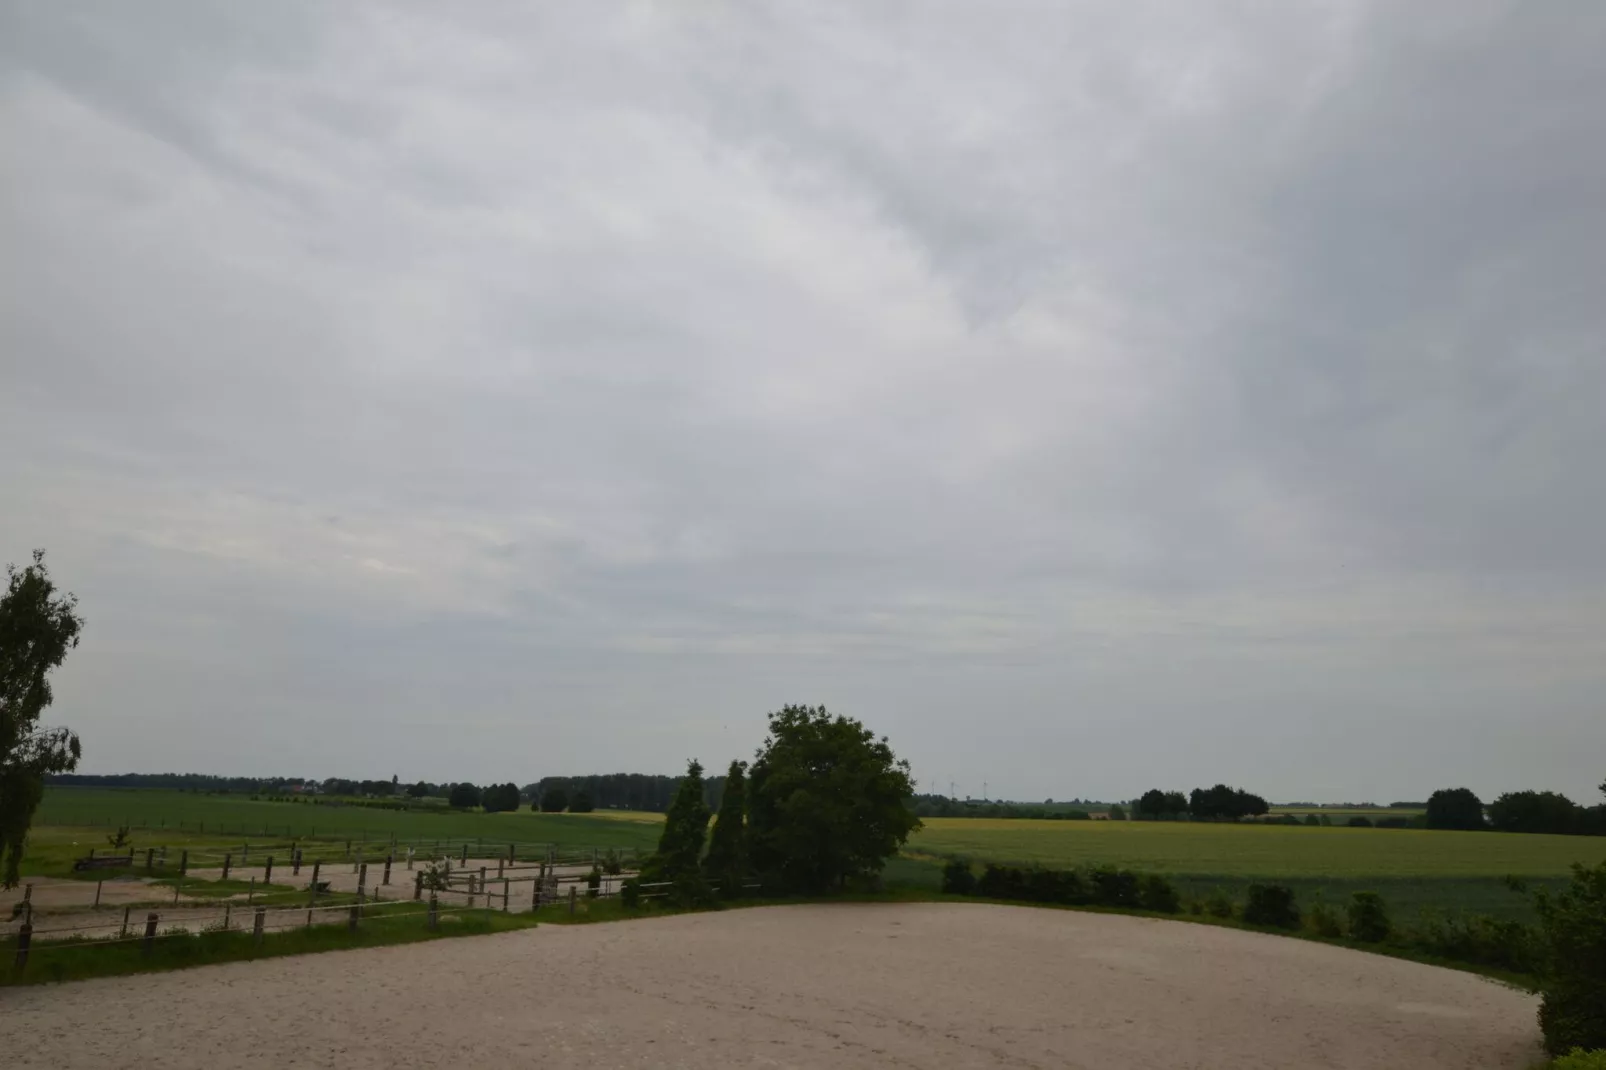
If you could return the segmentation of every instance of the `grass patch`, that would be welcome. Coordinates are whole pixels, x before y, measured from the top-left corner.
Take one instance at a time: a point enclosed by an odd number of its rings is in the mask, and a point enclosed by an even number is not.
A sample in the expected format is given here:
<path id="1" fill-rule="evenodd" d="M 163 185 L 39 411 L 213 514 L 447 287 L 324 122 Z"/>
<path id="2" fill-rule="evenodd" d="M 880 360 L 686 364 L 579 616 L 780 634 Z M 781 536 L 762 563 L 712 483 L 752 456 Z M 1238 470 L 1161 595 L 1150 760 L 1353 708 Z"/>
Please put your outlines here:
<path id="1" fill-rule="evenodd" d="M 34 944 L 24 973 L 9 968 L 15 952 L 15 937 L 0 938 L 0 985 L 48 983 L 178 969 L 228 962 L 256 960 L 348 949 L 414 943 L 444 938 L 513 931 L 535 927 L 537 915 L 474 911 L 442 916 L 438 931 L 429 930 L 420 904 L 410 903 L 366 907 L 357 932 L 351 934 L 344 925 L 325 925 L 264 934 L 260 945 L 247 930 L 213 931 L 158 937 L 147 956 L 140 940 L 72 939 Z"/>

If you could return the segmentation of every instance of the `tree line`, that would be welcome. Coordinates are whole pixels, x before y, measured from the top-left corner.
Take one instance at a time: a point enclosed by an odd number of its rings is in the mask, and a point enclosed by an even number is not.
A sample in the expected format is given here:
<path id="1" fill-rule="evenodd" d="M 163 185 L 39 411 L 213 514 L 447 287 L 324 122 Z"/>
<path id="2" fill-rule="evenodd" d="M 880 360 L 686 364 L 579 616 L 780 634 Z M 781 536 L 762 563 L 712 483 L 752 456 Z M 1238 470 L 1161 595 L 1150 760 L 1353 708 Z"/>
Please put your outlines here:
<path id="1" fill-rule="evenodd" d="M 1528 790 L 1504 793 L 1487 805 L 1467 787 L 1436 790 L 1426 803 L 1425 822 L 1427 828 L 1473 831 L 1489 830 L 1507 832 L 1577 835 L 1606 835 L 1606 804 L 1584 806 L 1557 792 Z M 1606 782 L 1601 782 L 1600 791 L 1606 796 Z"/>
<path id="2" fill-rule="evenodd" d="M 1196 788 L 1186 795 L 1179 791 L 1167 791 L 1157 788 L 1146 791 L 1135 803 L 1132 810 L 1134 817 L 1141 820 L 1237 821 L 1247 817 L 1260 817 L 1269 813 L 1269 805 L 1263 797 L 1240 788 L 1232 788 L 1224 783 L 1208 788 Z"/>

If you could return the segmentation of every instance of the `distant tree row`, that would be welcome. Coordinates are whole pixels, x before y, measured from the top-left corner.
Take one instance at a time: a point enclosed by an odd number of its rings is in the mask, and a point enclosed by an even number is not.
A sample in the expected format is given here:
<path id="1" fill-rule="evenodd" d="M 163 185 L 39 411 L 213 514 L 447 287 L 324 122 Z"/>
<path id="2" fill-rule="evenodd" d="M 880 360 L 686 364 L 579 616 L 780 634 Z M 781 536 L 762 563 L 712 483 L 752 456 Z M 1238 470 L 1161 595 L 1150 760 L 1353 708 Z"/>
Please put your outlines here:
<path id="1" fill-rule="evenodd" d="M 583 793 L 593 809 L 616 809 L 664 813 L 679 790 L 682 777 L 639 773 L 615 773 L 578 776 L 549 776 L 524 786 L 523 793 L 526 798 L 537 800 L 545 799 L 549 793 L 558 793 L 565 799 Z M 704 803 L 712 810 L 718 809 L 724 784 L 724 776 L 703 778 Z"/>
<path id="2" fill-rule="evenodd" d="M 938 794 L 922 794 L 914 796 L 912 804 L 915 814 L 921 818 L 936 817 L 1006 818 L 1048 820 L 1087 820 L 1091 818 L 1091 810 L 1078 807 L 1048 803 L 1040 806 L 1021 803 L 967 799 L 961 800 Z"/>
<path id="3" fill-rule="evenodd" d="M 1166 791 L 1157 788 L 1146 791 L 1135 804 L 1133 812 L 1138 819 L 1158 820 L 1167 819 L 1173 820 L 1188 819 L 1197 820 L 1236 821 L 1246 817 L 1259 817 L 1269 813 L 1269 805 L 1264 798 L 1240 788 L 1219 784 L 1209 788 L 1195 788 L 1187 797 L 1178 791 Z"/>
<path id="4" fill-rule="evenodd" d="M 1586 807 L 1557 792 L 1529 790 L 1502 794 L 1486 807 L 1471 789 L 1460 787 L 1435 791 L 1427 802 L 1426 823 L 1429 828 L 1460 830 L 1492 829 L 1496 831 L 1574 835 L 1606 835 L 1606 804 Z M 1599 788 L 1606 795 L 1606 781 Z"/>

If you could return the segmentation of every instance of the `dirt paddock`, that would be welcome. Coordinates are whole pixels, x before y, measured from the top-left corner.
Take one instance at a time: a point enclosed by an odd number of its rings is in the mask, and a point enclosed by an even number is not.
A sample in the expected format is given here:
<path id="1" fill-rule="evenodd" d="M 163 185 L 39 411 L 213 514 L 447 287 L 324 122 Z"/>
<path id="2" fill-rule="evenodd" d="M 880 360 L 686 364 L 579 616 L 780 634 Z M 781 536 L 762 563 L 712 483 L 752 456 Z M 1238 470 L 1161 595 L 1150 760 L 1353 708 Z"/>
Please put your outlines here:
<path id="1" fill-rule="evenodd" d="M 1539 1054 L 1533 997 L 1471 975 L 1297 940 L 1176 922 L 988 905 L 832 904 L 751 909 L 577 927 L 547 926 L 518 933 L 201 968 L 182 972 L 0 991 L 0 1049 L 17 1068 L 246 1067 L 431 1068 L 460 1063 L 491 1067 L 1051 1067 L 1078 1070 L 1525 1069 Z"/>

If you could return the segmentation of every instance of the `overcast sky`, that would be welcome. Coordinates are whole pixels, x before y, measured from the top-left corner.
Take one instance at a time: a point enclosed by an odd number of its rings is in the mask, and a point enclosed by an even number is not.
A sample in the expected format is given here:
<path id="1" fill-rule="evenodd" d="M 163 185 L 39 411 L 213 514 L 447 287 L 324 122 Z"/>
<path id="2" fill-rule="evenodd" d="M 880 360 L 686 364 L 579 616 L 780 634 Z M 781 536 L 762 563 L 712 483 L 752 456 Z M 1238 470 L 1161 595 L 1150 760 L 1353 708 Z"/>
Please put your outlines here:
<path id="1" fill-rule="evenodd" d="M 519 781 L 547 774 L 719 767 L 760 744 L 766 710 L 819 702 L 886 732 L 926 787 L 994 797 L 1114 797 L 1225 780 L 1279 799 L 1420 799 L 1436 787 L 1555 788 L 1591 802 L 1606 767 L 1606 7 L 1593 1 L 1408 3 L 350 3 L 2 0 L 0 20 L 0 561 L 40 546 L 89 621 L 46 717 L 83 735 L 83 769 Z"/>

